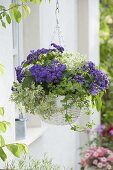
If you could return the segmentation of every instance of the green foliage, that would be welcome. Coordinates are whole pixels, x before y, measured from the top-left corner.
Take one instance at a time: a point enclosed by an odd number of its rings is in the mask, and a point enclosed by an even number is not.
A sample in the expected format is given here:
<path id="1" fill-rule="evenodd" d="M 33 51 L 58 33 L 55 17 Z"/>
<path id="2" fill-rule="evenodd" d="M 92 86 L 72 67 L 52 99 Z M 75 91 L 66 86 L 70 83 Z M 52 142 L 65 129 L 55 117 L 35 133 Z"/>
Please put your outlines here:
<path id="1" fill-rule="evenodd" d="M 8 126 L 9 128 L 11 124 L 9 123 L 11 122 L 4 121 L 0 121 L 0 157 L 4 162 L 7 158 L 7 156 L 5 148 L 7 148 L 14 156 L 19 157 L 20 157 L 23 152 L 27 152 L 26 153 L 28 152 L 27 147 L 25 144 L 7 144 L 6 145 L 5 140 L 2 134 L 6 132 Z M 4 116 L 4 110 L 1 106 L 0 111 L 1 116 Z"/>
<path id="2" fill-rule="evenodd" d="M 13 3 L 9 4 L 9 7 L 6 7 L 1 4 L 0 5 L 0 21 L 3 27 L 6 28 L 6 24 L 11 24 L 11 23 L 14 19 L 19 24 L 23 17 L 25 18 L 29 15 L 31 11 L 29 5 L 31 3 L 35 4 L 37 3 L 39 4 L 43 1 L 41 0 L 21 0 L 16 3 Z M 49 1 L 50 3 L 50 0 Z"/>
<path id="3" fill-rule="evenodd" d="M 69 169 L 65 168 L 61 168 L 61 167 L 53 163 L 52 159 L 50 159 L 45 155 L 43 159 L 41 160 L 37 160 L 32 157 L 28 156 L 30 157 L 26 156 L 22 158 L 24 159 L 14 160 L 10 161 L 5 163 L 4 170 L 69 170 Z M 73 170 L 71 168 L 70 170 Z"/>
<path id="4" fill-rule="evenodd" d="M 4 108 L 2 107 L 0 107 L 0 115 L 3 116 L 4 116 Z"/>
<path id="5" fill-rule="evenodd" d="M 105 70 L 109 76 L 109 82 L 110 80 L 109 88 L 106 93 L 105 95 L 104 93 L 103 99 L 102 114 L 102 122 L 105 123 L 112 123 L 113 121 L 113 1 L 111 0 L 102 0 L 100 4 L 100 64 L 104 71 Z"/>
<path id="6" fill-rule="evenodd" d="M 0 122 L 0 159 L 1 157 L 2 161 L 5 161 L 7 158 L 6 147 L 14 156 L 19 157 L 20 157 L 23 152 L 27 153 L 28 151 L 27 146 L 24 144 L 8 144 L 6 143 L 4 138 L 3 135 L 5 133 L 6 133 L 7 128 L 11 126 L 10 122 L 8 122 L 4 120 L 3 120 L 1 121 Z M 4 115 L 4 108 L 2 107 L 0 107 L 0 117 L 2 117 L 3 119 Z M 3 73 L 3 67 L 4 69 L 3 65 L 0 64 L 0 73 Z"/>

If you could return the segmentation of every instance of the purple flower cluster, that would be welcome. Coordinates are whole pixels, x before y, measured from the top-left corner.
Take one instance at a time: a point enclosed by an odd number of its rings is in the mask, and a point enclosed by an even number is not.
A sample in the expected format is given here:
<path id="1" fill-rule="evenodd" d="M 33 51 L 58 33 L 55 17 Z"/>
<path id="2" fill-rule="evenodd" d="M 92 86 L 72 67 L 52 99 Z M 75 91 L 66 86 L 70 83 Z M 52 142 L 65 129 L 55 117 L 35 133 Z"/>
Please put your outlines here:
<path id="1" fill-rule="evenodd" d="M 80 84 L 85 85 L 86 81 L 84 77 L 79 75 L 75 75 L 77 76 L 74 76 L 74 80 L 75 79 L 77 83 L 82 83 Z"/>
<path id="2" fill-rule="evenodd" d="M 15 68 L 16 74 L 17 79 L 20 84 L 21 82 L 24 77 L 25 73 L 23 71 L 21 66 L 17 66 L 19 67 Z"/>
<path id="3" fill-rule="evenodd" d="M 99 125 L 95 128 L 95 132 L 100 133 L 102 133 L 105 128 L 105 125 Z"/>
<path id="4" fill-rule="evenodd" d="M 84 66 L 84 68 L 87 72 L 88 70 L 89 75 L 93 78 L 93 81 L 90 85 L 90 93 L 95 96 L 96 95 L 99 93 L 99 90 L 103 91 L 108 88 L 108 82 L 109 84 L 108 79 L 108 78 L 104 73 L 99 70 L 95 68 L 95 64 L 94 63 L 90 61 L 89 63 L 88 61 L 88 64 Z"/>
<path id="5" fill-rule="evenodd" d="M 31 52 L 30 50 L 30 53 L 27 57 L 27 64 L 29 64 L 33 62 L 34 60 L 38 59 L 39 55 L 44 54 L 46 54 L 50 52 L 56 52 L 57 50 L 62 53 L 63 53 L 64 49 L 62 46 L 57 45 L 54 43 L 52 43 L 51 46 L 55 47 L 52 49 L 44 49 L 46 48 L 39 49 L 36 51 L 32 50 Z"/>
<path id="6" fill-rule="evenodd" d="M 42 48 L 42 49 L 35 51 L 34 50 L 30 51 L 30 53 L 27 57 L 27 64 L 29 64 L 36 59 L 38 59 L 39 55 L 43 54 L 47 54 L 49 52 L 53 52 L 54 51 L 55 53 L 56 49 L 48 49 Z"/>
<path id="7" fill-rule="evenodd" d="M 94 96 L 98 94 L 99 93 L 98 88 L 96 84 L 92 82 L 90 85 L 90 93 Z"/>
<path id="8" fill-rule="evenodd" d="M 57 45 L 54 43 L 52 43 L 51 46 L 52 46 L 62 53 L 64 52 L 64 48 L 61 46 Z"/>
<path id="9" fill-rule="evenodd" d="M 49 83 L 53 82 L 54 83 L 58 83 L 61 79 L 62 81 L 63 75 L 64 70 L 65 72 L 66 66 L 66 65 L 58 63 L 58 61 L 57 60 L 53 60 L 52 64 L 50 65 L 52 66 L 48 66 L 42 67 L 41 65 L 37 64 L 36 64 L 30 68 L 31 75 L 34 77 L 36 82 L 39 83 Z"/>

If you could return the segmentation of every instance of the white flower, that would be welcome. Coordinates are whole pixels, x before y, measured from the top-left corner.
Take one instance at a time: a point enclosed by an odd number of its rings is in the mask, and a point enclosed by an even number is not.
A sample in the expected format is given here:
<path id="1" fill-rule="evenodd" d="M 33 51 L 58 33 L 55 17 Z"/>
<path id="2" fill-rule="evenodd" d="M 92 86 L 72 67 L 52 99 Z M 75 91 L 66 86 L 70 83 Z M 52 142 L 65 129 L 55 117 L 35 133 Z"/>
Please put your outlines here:
<path id="1" fill-rule="evenodd" d="M 111 170 L 112 169 L 111 165 L 108 164 L 107 167 L 108 170 Z"/>
<path id="2" fill-rule="evenodd" d="M 104 157 L 103 156 L 100 160 L 102 161 L 100 162 L 106 162 L 108 160 Z"/>
<path id="3" fill-rule="evenodd" d="M 86 153 L 85 156 L 86 159 L 90 157 L 90 153 Z"/>
<path id="4" fill-rule="evenodd" d="M 97 165 L 98 161 L 98 160 L 95 159 L 93 162 L 94 165 Z"/>
<path id="5" fill-rule="evenodd" d="M 97 164 L 98 169 L 99 168 L 102 168 L 103 166 L 101 162 Z"/>

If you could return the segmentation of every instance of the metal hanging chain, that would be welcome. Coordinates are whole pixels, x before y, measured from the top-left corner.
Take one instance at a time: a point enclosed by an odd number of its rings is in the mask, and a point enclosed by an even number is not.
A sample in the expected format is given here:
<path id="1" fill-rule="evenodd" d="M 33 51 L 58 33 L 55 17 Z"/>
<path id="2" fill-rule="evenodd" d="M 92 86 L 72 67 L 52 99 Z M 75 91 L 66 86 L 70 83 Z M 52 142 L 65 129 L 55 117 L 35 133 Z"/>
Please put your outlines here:
<path id="1" fill-rule="evenodd" d="M 51 44 L 54 40 L 56 34 L 58 37 L 59 44 L 60 46 L 63 42 L 63 45 L 65 48 L 64 41 L 60 27 L 59 20 L 59 13 L 60 11 L 59 0 L 56 0 L 56 7 L 55 12 L 56 20 L 56 24 L 51 40 Z"/>

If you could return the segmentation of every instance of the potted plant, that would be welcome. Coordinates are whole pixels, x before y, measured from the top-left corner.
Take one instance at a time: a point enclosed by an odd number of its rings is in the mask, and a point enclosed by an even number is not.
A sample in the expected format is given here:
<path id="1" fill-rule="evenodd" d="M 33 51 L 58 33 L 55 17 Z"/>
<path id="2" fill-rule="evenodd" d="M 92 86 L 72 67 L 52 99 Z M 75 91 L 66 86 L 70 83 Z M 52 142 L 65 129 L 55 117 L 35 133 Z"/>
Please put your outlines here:
<path id="1" fill-rule="evenodd" d="M 103 94 L 108 87 L 108 79 L 106 75 L 97 68 L 93 62 L 87 60 L 85 56 L 78 53 L 73 54 L 64 52 L 64 47 L 51 43 L 52 48 L 48 49 L 43 48 L 35 51 L 33 49 L 27 57 L 27 60 L 23 61 L 21 65 L 16 68 L 16 74 L 18 82 L 14 82 L 12 89 L 12 94 L 11 98 L 17 105 L 21 109 L 27 112 L 34 114 L 38 114 L 41 118 L 50 123 L 63 125 L 66 124 L 70 124 L 72 129 L 75 130 L 79 130 L 80 128 L 77 124 L 71 125 L 74 121 L 75 122 L 80 115 L 80 113 L 85 112 L 88 116 L 90 112 L 90 104 L 92 107 L 96 106 L 97 110 L 100 111 L 102 105 L 101 98 Z M 87 123 L 86 127 L 82 127 L 82 129 L 91 127 L 93 123 Z"/>
<path id="2" fill-rule="evenodd" d="M 85 151 L 80 154 L 82 154 L 82 158 L 80 163 L 81 167 L 81 170 L 89 170 L 87 169 L 92 170 L 112 170 L 113 168 L 113 152 L 107 148 L 101 147 L 91 147 L 89 148 Z"/>

